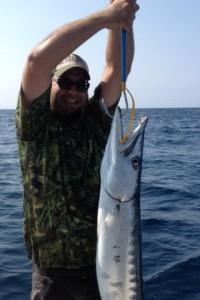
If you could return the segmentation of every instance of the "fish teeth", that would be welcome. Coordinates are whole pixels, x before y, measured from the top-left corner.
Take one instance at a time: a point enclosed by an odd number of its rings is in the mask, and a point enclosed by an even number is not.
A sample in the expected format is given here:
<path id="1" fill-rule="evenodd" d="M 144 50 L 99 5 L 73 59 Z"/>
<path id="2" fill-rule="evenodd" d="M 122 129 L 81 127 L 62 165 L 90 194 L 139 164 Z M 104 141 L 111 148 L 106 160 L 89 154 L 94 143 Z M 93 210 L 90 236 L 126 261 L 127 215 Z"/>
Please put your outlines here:
<path id="1" fill-rule="evenodd" d="M 134 285 L 133 283 L 129 289 L 129 291 L 136 292 L 136 291 L 138 287 L 136 283 L 134 283 Z"/>
<path id="2" fill-rule="evenodd" d="M 134 248 L 128 251 L 128 256 L 135 256 L 136 254 L 136 249 Z"/>
<path id="3" fill-rule="evenodd" d="M 136 274 L 136 268 L 135 267 L 131 268 L 129 271 L 128 269 L 128 274 L 131 275 L 135 276 Z"/>
<path id="4" fill-rule="evenodd" d="M 138 298 L 137 297 L 137 293 L 136 292 L 132 294 L 131 294 L 128 299 L 129 300 L 137 300 Z"/>
<path id="5" fill-rule="evenodd" d="M 135 274 L 130 277 L 132 278 L 129 278 L 129 282 L 132 283 L 136 282 L 136 274 Z"/>

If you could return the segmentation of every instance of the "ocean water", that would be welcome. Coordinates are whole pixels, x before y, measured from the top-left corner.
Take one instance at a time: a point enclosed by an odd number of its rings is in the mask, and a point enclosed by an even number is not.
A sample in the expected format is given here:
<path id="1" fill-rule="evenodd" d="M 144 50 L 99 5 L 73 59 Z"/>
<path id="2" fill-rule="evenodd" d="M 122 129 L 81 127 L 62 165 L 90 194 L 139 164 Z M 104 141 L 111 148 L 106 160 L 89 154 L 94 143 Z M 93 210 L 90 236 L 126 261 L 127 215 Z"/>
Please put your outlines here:
<path id="1" fill-rule="evenodd" d="M 145 300 L 200 300 L 200 179 L 200 108 L 182 108 L 180 109 L 139 109 L 136 115 L 148 115 L 149 121 L 146 129 L 144 151 L 141 193 L 142 227 L 143 243 L 143 271 Z M 23 240 L 22 190 L 21 179 L 15 132 L 15 112 L 11 110 L 0 110 L 0 300 L 28 300 L 31 287 L 31 263 L 27 258 Z"/>

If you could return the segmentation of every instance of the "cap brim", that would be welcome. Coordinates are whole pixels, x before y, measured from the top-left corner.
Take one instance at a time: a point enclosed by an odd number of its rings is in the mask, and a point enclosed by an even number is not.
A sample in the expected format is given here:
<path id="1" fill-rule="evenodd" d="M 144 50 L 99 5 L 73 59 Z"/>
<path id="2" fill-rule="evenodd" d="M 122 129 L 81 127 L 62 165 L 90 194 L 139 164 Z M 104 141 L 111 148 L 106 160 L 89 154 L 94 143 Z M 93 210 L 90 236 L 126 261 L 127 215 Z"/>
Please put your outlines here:
<path id="1" fill-rule="evenodd" d="M 62 66 L 54 72 L 54 77 L 57 77 L 58 78 L 66 72 L 70 70 L 75 68 L 79 68 L 83 71 L 84 71 L 85 74 L 88 80 L 89 78 L 90 80 L 90 76 L 87 70 L 85 68 L 84 69 L 82 65 L 74 64 L 66 64 L 68 65 L 64 65 Z"/>

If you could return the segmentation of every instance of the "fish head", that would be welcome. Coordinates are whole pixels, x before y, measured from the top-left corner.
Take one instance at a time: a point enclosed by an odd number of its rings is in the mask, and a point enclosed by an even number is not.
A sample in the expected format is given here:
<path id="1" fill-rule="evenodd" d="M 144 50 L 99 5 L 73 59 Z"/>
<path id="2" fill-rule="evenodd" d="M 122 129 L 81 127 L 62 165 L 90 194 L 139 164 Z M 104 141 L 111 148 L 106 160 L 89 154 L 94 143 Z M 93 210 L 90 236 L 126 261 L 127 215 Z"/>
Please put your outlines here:
<path id="1" fill-rule="evenodd" d="M 105 150 L 104 156 L 102 161 L 101 170 L 101 181 L 105 190 L 109 193 L 113 199 L 117 199 L 121 201 L 128 201 L 134 198 L 138 190 L 140 182 L 141 173 L 142 165 L 143 149 L 144 133 L 145 129 L 148 119 L 146 116 L 141 118 L 136 128 L 130 122 L 127 134 L 127 138 L 122 142 L 121 140 L 124 131 L 127 127 L 127 115 L 121 112 L 121 108 L 117 107 L 115 112 L 109 137 Z"/>

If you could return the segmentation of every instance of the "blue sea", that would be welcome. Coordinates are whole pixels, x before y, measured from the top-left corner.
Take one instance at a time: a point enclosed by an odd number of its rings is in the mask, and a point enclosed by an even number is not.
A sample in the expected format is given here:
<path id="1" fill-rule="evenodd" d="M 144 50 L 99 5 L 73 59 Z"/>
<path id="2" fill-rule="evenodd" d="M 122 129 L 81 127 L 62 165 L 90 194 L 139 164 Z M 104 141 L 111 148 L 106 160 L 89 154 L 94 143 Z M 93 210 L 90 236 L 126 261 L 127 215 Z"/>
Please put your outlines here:
<path id="1" fill-rule="evenodd" d="M 138 109 L 137 116 L 148 115 L 149 121 L 146 129 L 144 151 L 141 196 L 142 230 L 143 240 L 143 271 L 145 300 L 200 300 L 200 162 L 200 108 L 181 108 L 179 109 Z M 28 300 L 31 287 L 31 264 L 26 255 L 23 239 L 22 190 L 21 179 L 15 132 L 15 110 L 0 110 L 0 300 Z"/>

